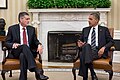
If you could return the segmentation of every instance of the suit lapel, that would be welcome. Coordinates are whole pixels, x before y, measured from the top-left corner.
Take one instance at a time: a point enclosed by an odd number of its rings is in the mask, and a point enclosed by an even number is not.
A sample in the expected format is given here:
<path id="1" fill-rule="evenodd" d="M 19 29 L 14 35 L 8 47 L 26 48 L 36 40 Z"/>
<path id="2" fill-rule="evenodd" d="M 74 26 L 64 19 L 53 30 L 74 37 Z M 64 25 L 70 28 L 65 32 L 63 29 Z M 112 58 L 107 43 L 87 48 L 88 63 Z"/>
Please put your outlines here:
<path id="1" fill-rule="evenodd" d="M 90 31 L 91 27 L 89 27 L 85 30 L 88 30 L 84 32 L 86 32 L 85 41 L 87 42 Z"/>
<path id="2" fill-rule="evenodd" d="M 102 38 L 102 33 L 103 31 L 101 27 L 99 25 L 98 28 L 98 45 L 100 45 L 100 42 Z"/>
<path id="3" fill-rule="evenodd" d="M 16 36 L 19 43 L 20 43 L 20 28 L 19 24 L 18 24 L 15 29 Z"/>
<path id="4" fill-rule="evenodd" d="M 27 30 L 28 38 L 28 42 L 30 42 L 30 38 L 31 32 L 29 27 L 27 25 Z"/>

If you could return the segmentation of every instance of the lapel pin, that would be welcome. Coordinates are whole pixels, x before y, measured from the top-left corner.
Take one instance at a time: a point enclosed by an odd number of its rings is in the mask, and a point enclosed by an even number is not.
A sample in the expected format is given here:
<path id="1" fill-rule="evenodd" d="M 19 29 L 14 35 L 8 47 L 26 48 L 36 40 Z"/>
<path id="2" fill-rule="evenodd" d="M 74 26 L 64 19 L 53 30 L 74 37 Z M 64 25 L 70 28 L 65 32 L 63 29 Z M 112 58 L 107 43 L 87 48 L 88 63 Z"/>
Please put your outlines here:
<path id="1" fill-rule="evenodd" d="M 99 30 L 102 31 L 102 29 Z"/>

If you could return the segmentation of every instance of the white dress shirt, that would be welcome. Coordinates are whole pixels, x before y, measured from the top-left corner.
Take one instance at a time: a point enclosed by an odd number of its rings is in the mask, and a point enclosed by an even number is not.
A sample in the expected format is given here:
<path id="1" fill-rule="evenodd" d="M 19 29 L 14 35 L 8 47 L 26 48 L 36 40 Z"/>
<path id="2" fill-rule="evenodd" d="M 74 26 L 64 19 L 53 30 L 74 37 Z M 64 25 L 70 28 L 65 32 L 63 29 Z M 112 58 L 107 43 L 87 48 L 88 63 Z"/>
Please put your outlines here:
<path id="1" fill-rule="evenodd" d="M 27 45 L 28 43 L 28 36 L 26 27 L 24 27 L 20 24 L 19 23 L 20 29 L 20 40 L 21 44 L 20 42 L 21 46 L 23 43 L 23 28 L 25 28 L 27 40 Z"/>
<path id="2" fill-rule="evenodd" d="M 98 46 L 98 26 L 97 24 L 94 28 L 95 28 L 96 38 L 96 46 Z M 93 29 L 93 26 L 90 30 L 87 43 L 89 43 L 91 46 L 91 36 Z"/>

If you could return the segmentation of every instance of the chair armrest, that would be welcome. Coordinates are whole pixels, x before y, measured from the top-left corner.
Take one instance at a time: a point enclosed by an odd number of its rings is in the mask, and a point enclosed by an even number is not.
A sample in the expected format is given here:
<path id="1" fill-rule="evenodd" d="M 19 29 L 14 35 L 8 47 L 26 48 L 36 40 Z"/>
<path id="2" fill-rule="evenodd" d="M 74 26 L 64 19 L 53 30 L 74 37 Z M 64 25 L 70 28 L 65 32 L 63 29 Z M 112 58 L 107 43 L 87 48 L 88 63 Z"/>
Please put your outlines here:
<path id="1" fill-rule="evenodd" d="M 42 59 L 40 53 L 39 56 L 39 61 L 42 65 Z"/>
<path id="2" fill-rule="evenodd" d="M 4 46 L 2 50 L 5 51 L 8 49 L 5 47 Z"/>
<path id="3" fill-rule="evenodd" d="M 3 65 L 6 61 L 6 56 L 7 58 L 6 54 L 7 48 L 5 47 L 3 47 L 2 51 L 3 49 L 3 59 L 2 63 Z"/>
<path id="4" fill-rule="evenodd" d="M 112 63 L 113 57 L 113 51 L 115 50 L 115 46 L 112 46 L 110 49 L 109 54 L 108 52 L 108 57 L 110 57 Z"/>
<path id="5" fill-rule="evenodd" d="M 110 51 L 114 51 L 115 50 L 115 46 L 112 46 L 110 49 Z"/>
<path id="6" fill-rule="evenodd" d="M 40 54 L 38 53 L 36 58 L 42 65 L 42 59 Z"/>

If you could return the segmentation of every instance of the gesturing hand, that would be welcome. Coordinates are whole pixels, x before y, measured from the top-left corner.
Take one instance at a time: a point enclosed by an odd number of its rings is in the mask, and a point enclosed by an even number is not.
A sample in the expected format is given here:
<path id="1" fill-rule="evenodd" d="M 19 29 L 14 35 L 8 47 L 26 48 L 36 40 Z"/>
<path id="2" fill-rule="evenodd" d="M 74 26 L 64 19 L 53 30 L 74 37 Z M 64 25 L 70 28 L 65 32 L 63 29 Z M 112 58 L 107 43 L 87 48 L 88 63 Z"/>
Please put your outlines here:
<path id="1" fill-rule="evenodd" d="M 39 54 L 42 54 L 43 50 L 43 46 L 40 44 L 39 43 L 37 50 L 38 53 L 39 51 Z"/>
<path id="2" fill-rule="evenodd" d="M 85 43 L 86 42 L 83 42 L 79 40 L 77 41 L 78 47 L 82 47 Z"/>

